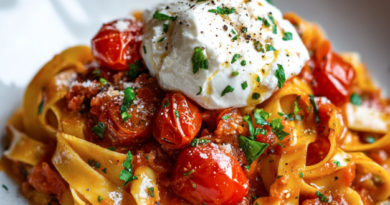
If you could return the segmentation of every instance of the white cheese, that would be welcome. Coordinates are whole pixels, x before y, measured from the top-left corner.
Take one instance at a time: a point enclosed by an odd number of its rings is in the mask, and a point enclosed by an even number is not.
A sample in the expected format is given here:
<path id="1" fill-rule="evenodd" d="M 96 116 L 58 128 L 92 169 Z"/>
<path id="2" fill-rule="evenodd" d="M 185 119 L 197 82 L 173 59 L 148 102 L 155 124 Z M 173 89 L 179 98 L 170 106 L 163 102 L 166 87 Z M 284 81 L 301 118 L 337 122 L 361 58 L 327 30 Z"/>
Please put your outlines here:
<path id="1" fill-rule="evenodd" d="M 309 55 L 294 27 L 288 21 L 283 19 L 282 14 L 277 8 L 263 0 L 244 1 L 240 0 L 224 0 L 199 2 L 188 0 L 174 0 L 163 4 L 144 14 L 145 24 L 143 45 L 146 49 L 146 54 L 140 49 L 150 73 L 158 79 L 161 87 L 166 90 L 177 91 L 181 92 L 205 108 L 210 109 L 218 109 L 232 107 L 240 107 L 258 104 L 270 97 L 278 88 L 278 79 L 274 76 L 279 64 L 283 66 L 286 78 L 299 74 L 306 61 L 309 59 Z M 208 69 L 200 69 L 195 75 L 193 72 L 192 57 L 196 47 L 204 48 L 203 52 L 208 62 Z M 217 7 L 235 9 L 234 13 L 227 15 L 216 14 L 208 11 Z M 154 19 L 153 15 L 157 11 L 170 16 L 178 16 L 175 21 L 167 20 L 165 21 Z M 260 42 L 264 49 L 268 43 L 278 51 L 259 52 L 255 49 L 254 42 Z M 288 41 L 283 40 L 285 31 L 292 33 L 293 39 Z M 226 86 L 231 86 L 235 90 L 221 97 Z M 232 60 L 235 53 L 243 56 L 232 65 Z M 260 94 L 260 98 L 256 100 L 251 99 L 254 92 Z M 262 21 L 258 17 L 268 19 L 269 27 Z M 168 32 L 164 32 L 164 24 L 169 24 Z M 248 86 L 245 90 L 241 85 L 246 82 Z M 232 71 L 239 71 L 237 76 L 232 75 Z M 242 60 L 246 61 L 246 66 L 241 65 Z M 275 24 L 277 33 L 272 32 Z M 231 40 L 239 33 L 237 40 Z M 201 86 L 203 91 L 197 96 Z M 260 83 L 256 81 L 258 76 L 260 79 Z M 157 42 L 164 38 L 163 42 Z M 272 16 L 275 23 L 271 21 Z"/>

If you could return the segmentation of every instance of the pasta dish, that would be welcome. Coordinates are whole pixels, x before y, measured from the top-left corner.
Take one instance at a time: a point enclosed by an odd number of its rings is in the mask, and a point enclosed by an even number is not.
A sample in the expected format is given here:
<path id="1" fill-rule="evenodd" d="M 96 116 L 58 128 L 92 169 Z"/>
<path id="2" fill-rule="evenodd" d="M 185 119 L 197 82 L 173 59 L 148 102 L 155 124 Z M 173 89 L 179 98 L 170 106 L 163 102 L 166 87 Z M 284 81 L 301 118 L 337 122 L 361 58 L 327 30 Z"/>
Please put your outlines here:
<path id="1" fill-rule="evenodd" d="M 120 19 L 104 24 L 88 46 L 79 46 L 68 48 L 43 66 L 27 87 L 22 105 L 7 122 L 6 150 L 1 161 L 1 168 L 20 185 L 20 191 L 32 204 L 53 205 L 87 204 L 176 205 L 188 204 L 205 205 L 273 205 L 292 204 L 313 205 L 320 204 L 359 205 L 390 204 L 390 101 L 384 98 L 357 53 L 336 53 L 332 48 L 331 42 L 317 24 L 307 21 L 292 13 L 283 14 L 268 0 L 180 0 L 171 0 L 129 18 Z"/>

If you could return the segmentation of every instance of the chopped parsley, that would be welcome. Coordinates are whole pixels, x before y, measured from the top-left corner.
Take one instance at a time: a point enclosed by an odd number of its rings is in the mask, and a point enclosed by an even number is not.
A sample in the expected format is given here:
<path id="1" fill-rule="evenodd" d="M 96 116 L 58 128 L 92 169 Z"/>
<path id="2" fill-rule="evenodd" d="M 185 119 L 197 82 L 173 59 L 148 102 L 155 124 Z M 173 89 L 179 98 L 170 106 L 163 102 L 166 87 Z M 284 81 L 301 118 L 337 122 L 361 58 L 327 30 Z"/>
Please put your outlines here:
<path id="1" fill-rule="evenodd" d="M 150 187 L 149 190 L 150 195 L 151 197 L 155 197 L 154 191 L 154 187 Z"/>
<path id="2" fill-rule="evenodd" d="M 235 54 L 232 59 L 231 64 L 235 63 L 240 57 L 241 59 L 241 55 L 239 54 Z"/>
<path id="3" fill-rule="evenodd" d="M 89 158 L 87 162 L 88 164 L 89 165 L 93 168 L 100 168 L 101 164 L 94 159 L 90 160 Z"/>
<path id="4" fill-rule="evenodd" d="M 356 93 L 353 93 L 350 98 L 350 102 L 355 105 L 360 106 L 362 104 L 362 100 L 360 96 Z"/>
<path id="5" fill-rule="evenodd" d="M 371 136 L 366 136 L 368 137 L 365 137 L 364 141 L 369 144 L 375 143 L 377 140 L 375 137 Z"/>
<path id="6" fill-rule="evenodd" d="M 136 61 L 132 64 L 129 65 L 128 77 L 129 76 L 133 78 L 134 78 L 138 77 L 139 73 L 139 69 L 143 67 L 144 67 L 144 65 L 142 61 L 143 60 L 138 60 Z"/>
<path id="7" fill-rule="evenodd" d="M 247 82 L 243 82 L 241 85 L 242 89 L 245 90 L 248 86 Z"/>
<path id="8" fill-rule="evenodd" d="M 210 140 L 206 139 L 196 139 L 192 140 L 190 145 L 192 146 L 190 147 L 194 147 L 198 145 L 199 144 L 206 144 L 210 142 Z"/>
<path id="9" fill-rule="evenodd" d="M 125 169 L 121 171 L 119 179 L 124 180 L 125 182 L 123 186 L 125 186 L 130 182 L 138 179 L 137 176 L 133 176 L 132 171 L 132 155 L 130 151 L 129 151 L 127 155 L 127 157 L 125 161 L 124 161 L 122 165 Z"/>
<path id="10" fill-rule="evenodd" d="M 250 166 L 248 165 L 243 167 L 248 171 L 250 170 Z"/>
<path id="11" fill-rule="evenodd" d="M 276 34 L 277 34 L 277 28 L 276 24 L 273 24 L 273 28 L 272 26 L 273 30 L 273 33 Z"/>
<path id="12" fill-rule="evenodd" d="M 223 90 L 222 94 L 221 92 L 221 97 L 225 96 L 227 93 L 230 93 L 234 91 L 234 88 L 229 85 Z"/>
<path id="13" fill-rule="evenodd" d="M 303 115 L 297 115 L 292 113 L 290 114 L 285 115 L 284 113 L 278 112 L 279 116 L 283 117 L 284 119 L 289 121 L 293 121 L 297 120 L 298 121 L 302 121 L 303 119 Z"/>
<path id="14" fill-rule="evenodd" d="M 159 43 L 165 40 L 166 37 L 162 37 L 161 39 L 157 41 Z"/>
<path id="15" fill-rule="evenodd" d="M 164 107 L 162 108 L 165 108 L 169 106 L 170 105 L 169 100 L 170 99 L 166 98 L 162 106 Z"/>
<path id="16" fill-rule="evenodd" d="M 236 33 L 233 28 L 231 31 L 233 34 L 237 34 Z"/>
<path id="17" fill-rule="evenodd" d="M 242 60 L 240 64 L 242 65 L 240 66 L 246 66 L 246 61 L 244 60 Z"/>
<path id="18" fill-rule="evenodd" d="M 220 8 L 218 5 L 217 9 L 211 9 L 207 11 L 211 13 L 216 13 L 222 15 L 227 15 L 235 13 L 235 9 L 234 8 L 230 8 L 226 7 Z"/>
<path id="19" fill-rule="evenodd" d="M 276 178 L 278 179 L 283 177 L 285 175 L 278 175 Z"/>
<path id="20" fill-rule="evenodd" d="M 265 53 L 265 51 L 262 44 L 258 41 L 255 41 L 253 44 L 256 51 L 259 52 Z"/>
<path id="21" fill-rule="evenodd" d="M 259 17 L 258 16 L 257 20 L 262 21 L 263 21 L 263 18 Z"/>
<path id="22" fill-rule="evenodd" d="M 95 134 L 99 136 L 99 138 L 103 139 L 104 137 L 104 133 L 106 126 L 106 124 L 102 122 L 98 122 L 98 124 L 91 129 Z"/>
<path id="23" fill-rule="evenodd" d="M 164 33 L 168 32 L 169 28 L 169 24 L 164 24 L 163 27 L 163 32 L 166 32 Z"/>
<path id="24" fill-rule="evenodd" d="M 99 69 L 96 70 L 91 73 L 95 75 L 97 76 L 100 76 L 101 74 L 101 70 Z"/>
<path id="25" fill-rule="evenodd" d="M 104 78 L 100 78 L 99 81 L 102 85 L 108 84 L 106 83 L 109 82 L 105 79 Z"/>
<path id="26" fill-rule="evenodd" d="M 273 4 L 272 0 L 266 0 L 269 4 L 273 5 Z"/>
<path id="27" fill-rule="evenodd" d="M 294 114 L 296 114 L 300 112 L 302 108 L 299 106 L 299 104 L 301 96 L 298 96 L 296 99 L 295 103 L 294 101 Z"/>
<path id="28" fill-rule="evenodd" d="M 163 21 L 168 20 L 175 21 L 177 18 L 177 16 L 170 16 L 162 13 L 158 11 L 156 11 L 153 16 L 153 18 L 159 20 Z"/>
<path id="29" fill-rule="evenodd" d="M 312 104 L 314 112 L 316 116 L 315 120 L 317 124 L 321 122 L 319 115 L 319 112 L 317 106 L 315 102 L 314 97 L 313 95 L 309 95 L 311 104 Z"/>
<path id="30" fill-rule="evenodd" d="M 205 2 L 207 0 L 197 0 L 197 2 L 195 3 L 201 2 Z"/>
<path id="31" fill-rule="evenodd" d="M 275 73 L 275 76 L 278 80 L 278 84 L 279 88 L 282 88 L 284 83 L 285 83 L 286 79 L 286 78 L 283 66 L 279 64 L 278 63 L 278 68 Z"/>
<path id="32" fill-rule="evenodd" d="M 272 127 L 273 132 L 280 141 L 282 141 L 285 137 L 289 135 L 289 133 L 288 133 L 284 131 L 283 132 L 284 127 L 281 123 L 282 118 L 277 118 L 273 120 L 272 119 L 271 125 L 271 129 Z"/>
<path id="33" fill-rule="evenodd" d="M 256 80 L 259 84 L 261 80 L 260 81 L 260 76 L 258 76 Z"/>
<path id="34" fill-rule="evenodd" d="M 196 184 L 194 183 L 192 183 L 192 187 L 195 189 L 196 188 Z"/>
<path id="35" fill-rule="evenodd" d="M 240 148 L 242 148 L 244 152 L 249 165 L 253 163 L 265 150 L 269 145 L 265 143 L 258 142 L 254 140 L 250 140 L 249 138 L 243 136 L 239 136 L 239 144 Z"/>
<path id="36" fill-rule="evenodd" d="M 266 44 L 266 51 L 276 51 L 276 50 L 272 45 L 268 44 Z"/>
<path id="37" fill-rule="evenodd" d="M 322 203 L 323 202 L 328 202 L 329 201 L 327 197 L 323 194 L 320 192 L 318 191 L 315 193 Z"/>
<path id="38" fill-rule="evenodd" d="M 241 30 L 241 32 L 246 33 L 247 33 L 248 29 L 245 27 L 244 26 Z"/>
<path id="39" fill-rule="evenodd" d="M 103 198 L 101 196 L 97 196 L 99 197 L 97 198 L 98 202 L 102 202 Z"/>
<path id="40" fill-rule="evenodd" d="M 333 161 L 334 164 L 338 167 L 342 166 L 340 165 L 342 164 L 338 161 Z"/>
<path id="41" fill-rule="evenodd" d="M 148 53 L 147 52 L 146 47 L 144 45 L 143 48 L 144 54 Z"/>
<path id="42" fill-rule="evenodd" d="M 187 176 L 193 173 L 194 171 L 194 169 L 190 170 L 190 171 L 183 174 L 183 176 Z"/>
<path id="43" fill-rule="evenodd" d="M 238 34 L 232 38 L 233 41 L 237 40 L 240 36 L 240 34 Z"/>
<path id="44" fill-rule="evenodd" d="M 230 116 L 229 115 L 225 115 L 221 118 L 224 120 L 226 120 L 230 119 Z"/>
<path id="45" fill-rule="evenodd" d="M 252 97 L 253 100 L 257 100 L 262 96 L 258 93 L 254 93 L 253 92 Z"/>
<path id="46" fill-rule="evenodd" d="M 120 111 L 121 111 L 121 115 L 123 122 L 125 122 L 132 117 L 132 115 L 128 113 L 129 109 L 133 102 L 135 98 L 135 94 L 133 89 L 130 87 L 129 87 L 124 90 L 124 96 L 122 105 Z"/>
<path id="47" fill-rule="evenodd" d="M 199 87 L 199 92 L 196 94 L 197 96 L 201 94 L 203 90 L 203 89 L 200 85 Z"/>
<path id="48" fill-rule="evenodd" d="M 175 115 L 178 120 L 180 117 L 178 110 L 175 110 Z"/>
<path id="49" fill-rule="evenodd" d="M 263 23 L 266 27 L 270 27 L 271 24 L 269 22 L 266 18 L 263 18 Z"/>
<path id="50" fill-rule="evenodd" d="M 114 147 L 108 147 L 107 149 L 111 150 L 112 151 L 116 151 L 116 148 Z"/>
<path id="51" fill-rule="evenodd" d="M 149 160 L 149 158 L 146 154 L 145 158 L 148 160 Z"/>
<path id="52" fill-rule="evenodd" d="M 106 170 L 106 168 L 102 169 L 102 172 L 107 173 Z"/>
<path id="53" fill-rule="evenodd" d="M 233 75 L 234 77 L 239 75 L 239 72 L 237 71 L 233 71 L 232 73 L 232 77 Z"/>
<path id="54" fill-rule="evenodd" d="M 42 100 L 38 106 L 38 115 L 41 115 L 43 112 L 44 105 L 44 101 L 42 98 Z"/>
<path id="55" fill-rule="evenodd" d="M 255 132 L 254 129 L 252 122 L 252 119 L 250 115 L 246 115 L 243 117 L 243 121 L 248 123 L 249 132 L 250 132 L 252 140 L 253 139 L 255 138 L 254 133 Z"/>
<path id="56" fill-rule="evenodd" d="M 194 49 L 194 53 L 191 60 L 192 62 L 193 68 L 193 72 L 194 74 L 198 73 L 199 69 L 208 69 L 208 63 L 207 59 L 204 54 L 203 51 L 203 49 L 199 47 L 197 47 Z"/>
<path id="57" fill-rule="evenodd" d="M 2 187 L 7 191 L 9 190 L 7 186 L 3 184 L 2 183 Z"/>
<path id="58" fill-rule="evenodd" d="M 276 144 L 281 147 L 286 148 L 286 146 L 284 144 L 280 143 Z"/>
<path id="59" fill-rule="evenodd" d="M 290 32 L 285 32 L 284 35 L 283 40 L 286 41 L 293 40 L 293 34 Z"/>
<path id="60" fill-rule="evenodd" d="M 302 172 L 298 173 L 300 174 L 300 178 L 304 178 L 304 173 Z"/>
<path id="61" fill-rule="evenodd" d="M 270 116 L 271 114 L 268 113 L 262 109 L 255 109 L 254 112 L 254 116 L 256 123 L 256 124 L 261 125 L 269 125 L 271 124 L 266 121 Z"/>

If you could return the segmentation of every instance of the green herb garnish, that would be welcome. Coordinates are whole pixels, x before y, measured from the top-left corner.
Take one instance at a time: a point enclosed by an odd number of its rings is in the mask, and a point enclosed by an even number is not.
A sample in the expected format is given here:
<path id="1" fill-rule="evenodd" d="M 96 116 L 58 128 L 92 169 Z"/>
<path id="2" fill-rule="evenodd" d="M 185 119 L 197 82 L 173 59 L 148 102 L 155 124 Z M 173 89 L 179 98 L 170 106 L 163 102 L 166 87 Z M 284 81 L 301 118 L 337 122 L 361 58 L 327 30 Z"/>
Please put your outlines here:
<path id="1" fill-rule="evenodd" d="M 129 87 L 124 90 L 124 96 L 122 105 L 120 111 L 121 111 L 121 115 L 123 122 L 125 122 L 132 117 L 132 115 L 128 113 L 129 109 L 133 102 L 135 98 L 135 94 L 133 89 L 130 87 Z"/>
<path id="2" fill-rule="evenodd" d="M 239 54 L 235 54 L 232 59 L 231 64 L 235 63 L 240 57 L 241 59 L 241 55 Z"/>
<path id="3" fill-rule="evenodd" d="M 218 5 L 217 9 L 211 9 L 207 11 L 211 13 L 216 13 L 222 15 L 227 15 L 235 13 L 235 9 L 233 8 L 228 8 L 226 7 L 220 8 Z"/>
<path id="4" fill-rule="evenodd" d="M 253 92 L 252 97 L 253 100 L 257 100 L 262 96 L 258 93 L 254 93 Z"/>
<path id="5" fill-rule="evenodd" d="M 104 137 L 104 133 L 106 126 L 106 124 L 102 122 L 98 122 L 98 124 L 91 129 L 95 134 L 99 136 L 99 138 L 103 139 Z"/>
<path id="6" fill-rule="evenodd" d="M 281 120 L 283 119 L 277 118 L 275 119 L 271 122 L 271 127 L 273 131 L 273 132 L 280 141 L 282 141 L 285 137 L 289 135 L 289 133 L 288 133 L 284 131 L 283 132 L 284 127 L 281 123 Z"/>
<path id="7" fill-rule="evenodd" d="M 249 165 L 253 163 L 265 150 L 269 145 L 267 144 L 255 141 L 243 136 L 239 136 L 239 144 L 240 148 L 242 148 L 244 152 Z"/>
<path id="8" fill-rule="evenodd" d="M 162 13 L 158 11 L 156 11 L 153 16 L 153 18 L 159 20 L 163 21 L 168 20 L 175 21 L 177 18 L 177 16 L 170 16 Z"/>
<path id="9" fill-rule="evenodd" d="M 283 40 L 286 41 L 293 40 L 293 34 L 290 32 L 285 32 L 284 35 Z"/>
<path id="10" fill-rule="evenodd" d="M 248 86 L 247 82 L 245 82 L 241 84 L 242 89 L 245 90 Z"/>
<path id="11" fill-rule="evenodd" d="M 279 88 L 282 88 L 284 83 L 285 83 L 286 79 L 286 78 L 283 66 L 279 64 L 278 63 L 278 68 L 275 73 L 275 76 L 278 80 L 278 84 Z"/>
<path id="12" fill-rule="evenodd" d="M 190 147 L 194 147 L 198 145 L 199 144 L 206 144 L 210 142 L 210 140 L 206 139 L 196 139 L 192 140 L 190 145 L 192 146 Z"/>
<path id="13" fill-rule="evenodd" d="M 360 96 L 356 93 L 353 93 L 350 98 L 350 102 L 355 105 L 360 106 L 362 104 L 362 100 Z"/>
<path id="14" fill-rule="evenodd" d="M 42 98 L 42 100 L 38 106 L 38 115 L 41 115 L 43 112 L 44 105 L 44 101 Z"/>
<path id="15" fill-rule="evenodd" d="M 226 94 L 234 91 L 234 88 L 229 85 L 223 90 L 222 94 L 221 92 L 221 97 L 225 96 Z"/>
<path id="16" fill-rule="evenodd" d="M 100 196 L 99 195 L 97 199 L 98 201 L 99 202 L 100 202 L 104 199 Z"/>
<path id="17" fill-rule="evenodd" d="M 246 65 L 246 61 L 244 60 L 242 60 L 240 64 L 242 65 L 240 66 L 245 66 Z"/>
<path id="18" fill-rule="evenodd" d="M 197 96 L 201 94 L 203 89 L 200 85 L 199 88 L 199 92 L 196 94 Z"/>
<path id="19" fill-rule="evenodd" d="M 166 32 L 164 33 L 168 32 L 169 28 L 169 24 L 164 24 L 163 27 L 163 32 Z"/>
<path id="20" fill-rule="evenodd" d="M 315 115 L 316 115 L 315 120 L 317 124 L 321 122 L 319 115 L 319 112 L 317 106 L 315 102 L 314 97 L 313 95 L 309 95 L 311 104 L 312 104 Z"/>
<path id="21" fill-rule="evenodd" d="M 203 51 L 203 49 L 199 47 L 197 47 L 194 49 L 194 53 L 191 60 L 192 61 L 193 69 L 193 73 L 196 74 L 199 70 L 200 69 L 208 69 L 208 63 L 207 59 L 204 54 Z"/>
<path id="22" fill-rule="evenodd" d="M 329 201 L 327 197 L 323 194 L 320 192 L 318 191 L 315 193 L 322 203 L 323 202 L 328 202 Z"/>
<path id="23" fill-rule="evenodd" d="M 165 108 L 169 106 L 170 105 L 169 100 L 170 99 L 166 98 L 162 106 L 164 107 L 162 108 Z"/>
<path id="24" fill-rule="evenodd" d="M 138 179 L 137 176 L 133 176 L 132 171 L 132 155 L 130 151 L 129 151 L 127 155 L 126 159 L 123 163 L 122 165 L 125 169 L 126 170 L 122 170 L 120 174 L 120 179 L 125 181 L 124 185 L 122 186 L 125 186 L 130 182 Z"/>

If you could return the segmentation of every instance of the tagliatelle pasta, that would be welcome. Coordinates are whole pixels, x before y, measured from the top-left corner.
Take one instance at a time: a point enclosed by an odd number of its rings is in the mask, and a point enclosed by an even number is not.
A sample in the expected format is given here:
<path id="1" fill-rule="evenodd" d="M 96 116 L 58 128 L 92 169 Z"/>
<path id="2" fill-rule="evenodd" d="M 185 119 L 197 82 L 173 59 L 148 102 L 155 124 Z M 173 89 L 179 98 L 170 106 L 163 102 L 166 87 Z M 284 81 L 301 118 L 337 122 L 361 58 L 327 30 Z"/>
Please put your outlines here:
<path id="1" fill-rule="evenodd" d="M 310 59 L 299 73 L 286 80 L 283 65 L 274 72 L 280 86 L 268 99 L 257 105 L 250 103 L 246 107 L 211 110 L 202 108 L 187 96 L 177 91 L 164 91 L 160 88 L 158 79 L 151 77 L 139 52 L 149 52 L 142 44 L 142 23 L 135 20 L 119 20 L 105 25 L 92 42 L 92 50 L 85 46 L 72 47 L 57 55 L 39 71 L 27 88 L 21 108 L 8 120 L 7 131 L 8 147 L 1 162 L 4 170 L 21 185 L 21 192 L 33 204 L 113 204 L 149 205 L 154 204 L 241 204 L 266 205 L 299 204 L 358 204 L 365 205 L 390 203 L 390 118 L 389 101 L 382 97 L 380 90 L 369 76 L 366 68 L 357 55 L 348 53 L 339 55 L 332 51 L 330 43 L 319 26 L 301 19 L 296 14 L 287 14 L 283 17 L 292 23 L 300 36 L 290 36 L 283 30 L 283 39 L 300 38 L 310 53 Z M 156 12 L 153 18 L 163 20 L 169 27 L 178 21 L 168 14 Z M 260 78 L 253 74 L 254 84 L 243 82 L 242 89 L 258 90 L 262 87 Z M 222 16 L 237 12 L 228 6 L 212 12 Z M 279 26 L 278 22 L 274 23 L 261 20 L 266 29 L 273 29 L 271 25 Z M 227 86 L 222 95 L 241 91 Z M 191 61 L 207 59 L 205 55 Z M 212 91 L 199 89 L 199 93 Z M 259 99 L 254 95 L 251 102 Z M 245 29 L 241 35 L 247 35 Z M 231 78 L 238 75 L 238 70 Z"/>

